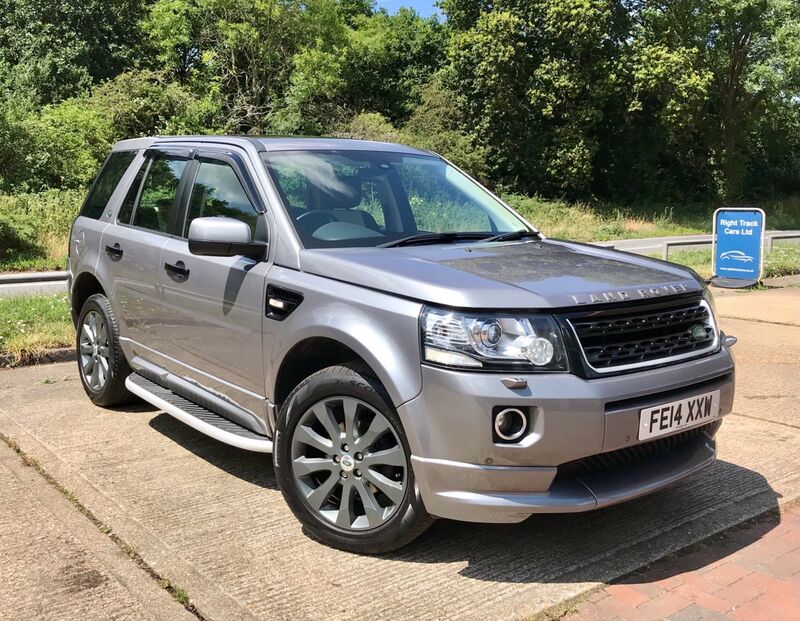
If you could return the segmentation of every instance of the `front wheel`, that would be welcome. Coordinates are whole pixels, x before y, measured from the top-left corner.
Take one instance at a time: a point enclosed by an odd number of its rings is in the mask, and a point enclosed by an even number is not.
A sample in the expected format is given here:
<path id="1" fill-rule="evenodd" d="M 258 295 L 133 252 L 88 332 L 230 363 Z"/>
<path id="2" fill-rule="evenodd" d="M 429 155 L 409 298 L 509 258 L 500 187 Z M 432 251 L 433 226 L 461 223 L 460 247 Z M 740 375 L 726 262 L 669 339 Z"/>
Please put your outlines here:
<path id="1" fill-rule="evenodd" d="M 415 484 L 406 437 L 398 416 L 382 386 L 366 366 L 353 364 L 326 368 L 305 379 L 291 394 L 282 407 L 276 446 L 276 475 L 286 501 L 309 535 L 325 544 L 352 552 L 374 554 L 391 551 L 405 545 L 421 534 L 433 522 L 424 507 Z"/>
<path id="2" fill-rule="evenodd" d="M 131 371 L 120 346 L 118 325 L 109 301 L 103 294 L 95 294 L 88 298 L 81 309 L 77 324 L 76 345 L 80 379 L 85 391 L 93 403 L 100 406 L 108 407 L 122 404 L 132 400 L 133 396 L 125 386 L 125 380 Z"/>

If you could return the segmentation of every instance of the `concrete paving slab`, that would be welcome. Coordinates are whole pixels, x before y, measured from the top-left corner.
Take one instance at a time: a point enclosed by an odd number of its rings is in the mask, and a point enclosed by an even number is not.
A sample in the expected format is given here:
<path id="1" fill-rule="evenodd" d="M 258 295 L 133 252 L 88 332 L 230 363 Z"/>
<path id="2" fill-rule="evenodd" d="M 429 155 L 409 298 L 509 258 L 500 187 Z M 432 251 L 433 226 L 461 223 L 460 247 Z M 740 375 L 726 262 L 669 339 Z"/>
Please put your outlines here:
<path id="1" fill-rule="evenodd" d="M 767 278 L 763 279 L 763 284 L 768 287 L 782 288 L 783 287 L 800 287 L 800 274 L 792 274 L 790 275 Z"/>
<path id="2" fill-rule="evenodd" d="M 0 564 L 3 568 L 3 578 L 0 582 L 0 620 L 80 619 L 84 621 L 115 619 L 150 619 L 166 621 L 195 618 L 135 565 L 112 541 L 81 515 L 69 501 L 15 454 L 6 444 L 0 442 L 0 488 L 2 495 L 0 506 Z"/>
<path id="3" fill-rule="evenodd" d="M 306 538 L 280 496 L 268 456 L 244 452 L 218 443 L 145 406 L 112 411 L 95 408 L 85 399 L 71 363 L 0 372 L 0 431 L 13 437 L 89 508 L 135 546 L 150 565 L 185 588 L 201 613 L 213 619 L 246 618 L 292 619 L 411 618 L 470 619 L 528 617 L 591 588 L 800 495 L 800 440 L 796 427 L 744 415 L 729 416 L 720 433 L 720 460 L 701 474 L 663 492 L 610 509 L 581 515 L 535 517 L 519 525 L 495 526 L 439 521 L 420 539 L 402 551 L 379 558 L 361 557 L 329 549 Z M 745 357 L 738 370 L 740 385 L 753 373 L 754 363 Z M 751 412 L 746 388 L 737 396 L 736 411 Z"/>
<path id="4" fill-rule="evenodd" d="M 734 409 L 736 414 L 793 426 L 800 424 L 800 328 L 759 322 L 721 318 L 720 323 L 725 332 L 736 336 L 739 340 L 732 350 L 737 366 L 737 396 Z"/>
<path id="5" fill-rule="evenodd" d="M 800 326 L 800 288 L 782 288 L 778 289 L 752 291 L 740 290 L 727 290 L 713 289 L 718 317 L 740 319 L 789 325 Z"/>

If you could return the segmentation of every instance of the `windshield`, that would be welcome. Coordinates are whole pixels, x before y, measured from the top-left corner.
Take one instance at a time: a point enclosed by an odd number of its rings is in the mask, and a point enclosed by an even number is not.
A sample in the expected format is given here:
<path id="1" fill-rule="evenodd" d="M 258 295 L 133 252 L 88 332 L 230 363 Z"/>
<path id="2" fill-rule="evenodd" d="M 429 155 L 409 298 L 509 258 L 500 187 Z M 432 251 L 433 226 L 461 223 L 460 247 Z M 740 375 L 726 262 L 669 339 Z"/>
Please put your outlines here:
<path id="1" fill-rule="evenodd" d="M 520 230 L 530 230 L 526 224 L 484 190 L 456 169 L 437 157 L 369 151 L 288 151 L 264 154 L 265 163 L 305 248 L 320 248 L 388 245 L 397 240 L 427 233 L 465 234 L 446 238 L 450 242 L 464 238 L 477 239 Z"/>

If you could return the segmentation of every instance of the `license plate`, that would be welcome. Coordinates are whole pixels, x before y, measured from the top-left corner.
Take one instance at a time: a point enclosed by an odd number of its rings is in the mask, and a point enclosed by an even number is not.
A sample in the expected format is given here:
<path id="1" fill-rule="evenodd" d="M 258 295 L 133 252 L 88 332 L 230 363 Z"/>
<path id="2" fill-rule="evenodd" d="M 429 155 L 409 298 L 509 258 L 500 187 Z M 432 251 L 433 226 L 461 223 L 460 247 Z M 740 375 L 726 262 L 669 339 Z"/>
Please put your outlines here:
<path id="1" fill-rule="evenodd" d="M 640 413 L 639 440 L 643 440 L 669 434 L 676 431 L 693 427 L 707 423 L 719 417 L 719 406 L 720 390 L 712 392 L 644 409 Z"/>

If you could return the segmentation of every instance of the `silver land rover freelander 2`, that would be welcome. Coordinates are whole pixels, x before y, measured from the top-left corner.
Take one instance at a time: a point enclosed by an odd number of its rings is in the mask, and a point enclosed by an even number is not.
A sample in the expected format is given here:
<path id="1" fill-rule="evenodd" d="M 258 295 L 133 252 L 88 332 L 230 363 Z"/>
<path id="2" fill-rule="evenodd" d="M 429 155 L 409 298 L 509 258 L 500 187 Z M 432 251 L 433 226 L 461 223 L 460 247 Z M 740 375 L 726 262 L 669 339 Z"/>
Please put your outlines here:
<path id="1" fill-rule="evenodd" d="M 241 449 L 272 453 L 276 478 L 289 506 L 309 535 L 329 545 L 362 553 L 386 552 L 411 542 L 437 517 L 487 523 L 519 523 L 533 514 L 590 511 L 653 492 L 705 467 L 715 458 L 715 434 L 733 402 L 735 369 L 728 349 L 736 340 L 719 332 L 706 284 L 691 270 L 660 261 L 588 245 L 548 239 L 486 189 L 436 154 L 399 145 L 349 140 L 201 136 L 125 140 L 113 146 L 71 231 L 69 270 L 80 378 L 92 402 L 111 407 L 137 396 L 202 433 Z"/>

